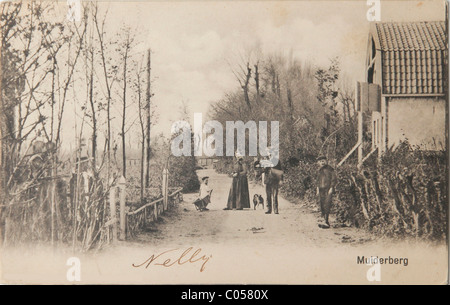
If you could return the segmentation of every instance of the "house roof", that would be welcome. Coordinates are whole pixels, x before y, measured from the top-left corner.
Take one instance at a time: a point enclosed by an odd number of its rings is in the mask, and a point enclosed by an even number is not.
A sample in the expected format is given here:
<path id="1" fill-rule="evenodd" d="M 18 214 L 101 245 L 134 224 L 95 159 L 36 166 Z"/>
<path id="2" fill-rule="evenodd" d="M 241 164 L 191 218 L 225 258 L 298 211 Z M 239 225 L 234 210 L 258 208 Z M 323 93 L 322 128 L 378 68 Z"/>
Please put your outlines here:
<path id="1" fill-rule="evenodd" d="M 443 94 L 445 85 L 444 68 L 446 55 L 445 34 L 445 21 L 434 21 L 432 22 L 404 22 L 400 23 L 388 22 L 376 22 L 372 27 L 371 32 L 377 50 L 381 51 L 382 69 L 382 90 L 383 94 L 415 94 L 419 95 L 428 94 Z"/>

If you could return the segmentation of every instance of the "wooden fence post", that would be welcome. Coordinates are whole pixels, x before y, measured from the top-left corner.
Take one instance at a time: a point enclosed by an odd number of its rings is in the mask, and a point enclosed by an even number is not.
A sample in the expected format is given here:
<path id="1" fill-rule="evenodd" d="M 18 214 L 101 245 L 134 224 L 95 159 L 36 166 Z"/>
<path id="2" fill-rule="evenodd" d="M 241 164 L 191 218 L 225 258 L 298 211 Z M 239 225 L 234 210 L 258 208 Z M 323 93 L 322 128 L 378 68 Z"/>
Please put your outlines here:
<path id="1" fill-rule="evenodd" d="M 110 205 L 110 217 L 112 221 L 114 221 L 112 225 L 112 232 L 113 236 L 112 239 L 114 243 L 117 239 L 117 227 L 116 208 L 115 196 L 116 190 L 116 186 L 114 185 L 112 185 L 110 191 L 109 197 Z"/>
<path id="2" fill-rule="evenodd" d="M 163 173 L 163 177 L 162 188 L 163 186 L 162 194 L 164 199 L 163 200 L 163 210 L 167 210 L 168 208 L 168 172 L 167 168 L 164 168 Z"/>
<path id="3" fill-rule="evenodd" d="M 126 200 L 126 180 L 124 176 L 120 176 L 122 177 L 119 179 L 120 195 L 120 237 L 121 241 L 126 239 L 126 213 L 125 209 L 126 205 L 125 206 Z"/>

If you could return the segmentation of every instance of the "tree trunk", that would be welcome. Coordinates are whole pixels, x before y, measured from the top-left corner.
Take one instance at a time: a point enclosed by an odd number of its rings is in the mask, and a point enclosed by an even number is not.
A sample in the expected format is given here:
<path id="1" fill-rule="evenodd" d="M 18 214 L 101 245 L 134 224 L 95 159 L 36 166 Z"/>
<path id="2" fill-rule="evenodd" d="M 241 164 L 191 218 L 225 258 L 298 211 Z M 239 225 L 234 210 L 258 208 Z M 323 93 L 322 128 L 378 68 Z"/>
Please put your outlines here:
<path id="1" fill-rule="evenodd" d="M 151 111 L 150 107 L 151 103 L 151 51 L 149 48 L 148 52 L 147 71 L 147 91 L 146 96 L 147 104 L 146 102 L 147 118 L 146 135 L 147 139 L 146 140 L 147 144 L 146 163 L 146 169 L 145 186 L 148 188 L 150 185 L 150 157 L 151 151 L 150 142 L 150 138 L 151 132 L 150 134 L 151 120 Z"/>
<path id="2" fill-rule="evenodd" d="M 145 185 L 144 176 L 144 169 L 145 145 L 145 135 L 144 132 L 141 141 L 141 151 L 140 178 L 140 200 L 142 204 L 144 200 L 144 189 Z"/>
<path id="3" fill-rule="evenodd" d="M 255 74 L 254 79 L 255 79 L 256 95 L 256 101 L 258 105 L 260 101 L 260 90 L 259 77 L 258 64 L 257 64 L 255 65 L 254 66 L 255 70 Z"/>
<path id="4" fill-rule="evenodd" d="M 122 171 L 123 177 L 126 177 L 126 137 L 125 133 L 126 113 L 126 100 L 127 76 L 126 71 L 127 73 L 127 62 L 129 43 L 129 39 L 127 42 L 124 58 L 124 62 L 123 81 L 123 98 L 122 119 L 122 128 L 121 132 L 122 142 L 122 157 L 123 167 Z"/>
<path id="5" fill-rule="evenodd" d="M 244 94 L 244 98 L 246 103 L 249 110 L 251 110 L 251 105 L 249 95 L 249 87 L 248 87 L 251 75 L 251 68 L 249 67 L 249 63 L 247 63 L 247 73 L 245 77 L 245 83 L 240 85 L 242 87 Z"/>
<path id="6" fill-rule="evenodd" d="M 146 140 L 145 133 L 145 125 L 144 123 L 143 110 L 141 88 L 141 75 L 139 70 L 136 75 L 137 79 L 137 84 L 138 104 L 139 122 L 141 130 L 141 148 L 140 171 L 140 202 L 143 203 L 144 201 L 144 194 L 145 182 L 144 178 L 145 174 L 145 138 Z"/>
<path id="7" fill-rule="evenodd" d="M 92 152 L 91 150 L 92 156 L 92 168 L 95 169 L 96 163 L 96 157 L 97 135 L 97 127 L 96 112 L 93 94 L 93 81 L 94 83 L 93 75 L 94 67 L 93 52 L 92 50 L 91 57 L 91 65 L 90 78 L 89 83 L 90 81 L 89 94 L 89 98 L 92 114 L 92 124 L 93 128 L 92 135 Z"/>

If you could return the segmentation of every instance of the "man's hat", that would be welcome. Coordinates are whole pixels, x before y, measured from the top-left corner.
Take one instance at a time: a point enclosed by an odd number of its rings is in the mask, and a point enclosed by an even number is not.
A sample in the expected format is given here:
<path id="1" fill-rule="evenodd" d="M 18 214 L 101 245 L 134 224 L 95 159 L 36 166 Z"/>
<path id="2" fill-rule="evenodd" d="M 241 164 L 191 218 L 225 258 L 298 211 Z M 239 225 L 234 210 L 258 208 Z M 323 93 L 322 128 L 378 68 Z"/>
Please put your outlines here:
<path id="1" fill-rule="evenodd" d="M 209 178 L 210 177 L 206 176 L 202 178 L 202 182 L 203 181 Z"/>
<path id="2" fill-rule="evenodd" d="M 317 161 L 323 160 L 327 160 L 327 159 L 324 155 L 320 155 L 317 159 Z"/>

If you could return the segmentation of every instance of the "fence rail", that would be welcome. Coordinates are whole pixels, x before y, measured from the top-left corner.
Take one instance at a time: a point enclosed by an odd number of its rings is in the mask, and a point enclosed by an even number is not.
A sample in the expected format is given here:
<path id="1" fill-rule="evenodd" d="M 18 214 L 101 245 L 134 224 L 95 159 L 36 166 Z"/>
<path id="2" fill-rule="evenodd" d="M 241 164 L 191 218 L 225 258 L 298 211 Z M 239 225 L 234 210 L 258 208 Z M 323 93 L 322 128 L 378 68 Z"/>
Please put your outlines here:
<path id="1" fill-rule="evenodd" d="M 159 218 L 161 214 L 183 200 L 182 187 L 177 188 L 169 195 L 168 178 L 168 170 L 163 170 L 162 197 L 146 204 L 132 211 L 126 205 L 126 181 L 124 177 L 120 178 L 117 185 L 110 190 L 110 219 L 105 225 L 108 231 L 108 240 L 116 241 L 119 233 L 121 240 L 124 240 L 135 235 L 146 227 L 148 223 L 155 221 Z M 117 217 L 117 206 L 116 197 L 117 189 L 119 189 L 120 204 L 119 213 L 119 217 Z M 120 225 L 118 229 L 118 224 Z"/>
<path id="2" fill-rule="evenodd" d="M 142 210 L 155 205 L 158 203 L 163 202 L 164 198 L 163 197 L 159 199 L 158 199 L 146 204 L 138 209 L 127 213 L 127 215 L 133 215 L 138 213 L 142 211 Z M 169 198 L 173 196 L 181 193 L 182 189 L 183 188 L 178 188 L 176 191 L 169 195 Z"/>
<path id="3" fill-rule="evenodd" d="M 133 237 L 137 233 L 145 228 L 147 224 L 157 220 L 161 214 L 183 200 L 182 195 L 182 188 L 178 188 L 171 194 L 167 196 L 167 203 L 165 203 L 164 197 L 153 201 L 133 211 L 127 212 L 126 227 L 127 236 Z"/>

